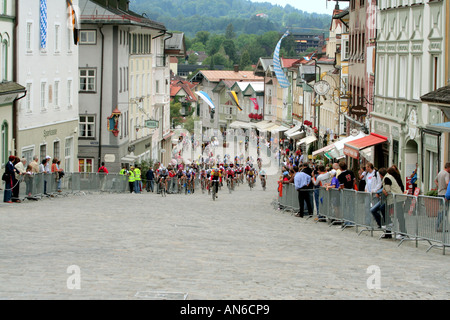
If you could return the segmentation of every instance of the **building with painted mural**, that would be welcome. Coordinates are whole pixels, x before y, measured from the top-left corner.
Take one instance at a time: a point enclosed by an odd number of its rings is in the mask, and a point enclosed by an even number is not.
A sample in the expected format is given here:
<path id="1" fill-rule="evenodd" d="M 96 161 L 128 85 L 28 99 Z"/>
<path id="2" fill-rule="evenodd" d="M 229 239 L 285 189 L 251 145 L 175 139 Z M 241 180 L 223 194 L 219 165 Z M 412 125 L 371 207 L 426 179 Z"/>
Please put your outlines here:
<path id="1" fill-rule="evenodd" d="M 72 6 L 78 5 L 78 1 L 53 1 L 41 0 L 39 1 L 17 1 L 17 36 L 16 69 L 17 82 L 26 88 L 28 95 L 17 104 L 17 129 L 15 138 L 16 154 L 26 158 L 30 161 L 34 155 L 42 159 L 48 155 L 52 158 L 60 159 L 62 168 L 67 171 L 78 171 L 77 157 L 78 141 L 78 96 L 77 92 L 78 78 L 78 47 L 75 43 L 74 28 L 71 23 L 73 16 Z"/>

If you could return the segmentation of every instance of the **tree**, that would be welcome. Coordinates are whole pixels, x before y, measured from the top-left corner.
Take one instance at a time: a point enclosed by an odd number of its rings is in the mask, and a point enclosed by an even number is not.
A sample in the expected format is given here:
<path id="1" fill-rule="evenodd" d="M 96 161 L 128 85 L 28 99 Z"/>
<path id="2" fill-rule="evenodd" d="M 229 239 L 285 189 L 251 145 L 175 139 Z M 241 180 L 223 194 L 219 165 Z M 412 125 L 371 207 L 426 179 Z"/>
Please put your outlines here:
<path id="1" fill-rule="evenodd" d="M 226 39 L 223 43 L 222 45 L 226 54 L 229 58 L 230 60 L 233 64 L 236 62 L 237 58 L 236 47 L 234 41 L 230 39 Z"/>
<path id="2" fill-rule="evenodd" d="M 196 34 L 196 41 L 194 42 L 201 42 L 205 47 L 209 39 L 210 35 L 211 34 L 207 31 L 198 31 Z"/>
<path id="3" fill-rule="evenodd" d="M 235 38 L 236 35 L 234 31 L 234 27 L 232 23 L 228 24 L 228 25 L 226 29 L 225 35 L 226 39 L 231 39 Z"/>
<path id="4" fill-rule="evenodd" d="M 245 69 L 247 66 L 251 64 L 250 55 L 248 51 L 246 50 L 242 53 L 240 61 L 240 66 L 241 70 Z"/>

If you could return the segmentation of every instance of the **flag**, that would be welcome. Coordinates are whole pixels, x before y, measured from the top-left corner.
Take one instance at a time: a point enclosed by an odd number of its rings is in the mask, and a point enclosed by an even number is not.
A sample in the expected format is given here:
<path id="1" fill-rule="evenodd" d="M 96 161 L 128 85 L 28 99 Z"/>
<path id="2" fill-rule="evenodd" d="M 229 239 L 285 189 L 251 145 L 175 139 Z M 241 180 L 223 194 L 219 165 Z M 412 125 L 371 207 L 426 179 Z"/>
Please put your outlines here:
<path id="1" fill-rule="evenodd" d="M 230 91 L 229 94 L 230 95 L 232 99 L 235 103 L 239 110 L 239 111 L 243 111 L 243 110 L 239 104 L 238 98 L 236 92 L 234 91 Z"/>
<path id="2" fill-rule="evenodd" d="M 67 0 L 70 27 L 72 28 L 73 32 L 73 36 L 74 44 L 77 45 L 79 41 L 79 30 L 81 29 L 80 24 L 79 16 L 77 11 L 75 7 L 73 5 L 72 0 Z"/>
<path id="3" fill-rule="evenodd" d="M 197 91 L 196 94 L 202 98 L 210 107 L 210 108 L 214 110 L 215 108 L 214 104 L 209 96 L 206 92 L 202 91 Z"/>
<path id="4" fill-rule="evenodd" d="M 280 58 L 279 53 L 280 55 L 280 49 L 282 40 L 289 35 L 289 31 L 286 31 L 286 32 L 278 42 L 274 52 L 273 61 L 274 69 L 277 79 L 279 83 L 282 88 L 287 88 L 291 85 L 290 84 L 283 70 L 282 70 Z"/>
<path id="5" fill-rule="evenodd" d="M 250 100 L 254 103 L 255 109 L 255 110 L 259 110 L 259 106 L 256 98 L 250 98 Z"/>
<path id="6" fill-rule="evenodd" d="M 47 45 L 47 0 L 40 0 L 40 48 L 45 49 Z"/>
<path id="7" fill-rule="evenodd" d="M 313 58 L 312 57 L 314 57 L 315 53 L 310 56 L 310 57 L 306 56 L 305 55 L 304 60 L 309 61 Z"/>

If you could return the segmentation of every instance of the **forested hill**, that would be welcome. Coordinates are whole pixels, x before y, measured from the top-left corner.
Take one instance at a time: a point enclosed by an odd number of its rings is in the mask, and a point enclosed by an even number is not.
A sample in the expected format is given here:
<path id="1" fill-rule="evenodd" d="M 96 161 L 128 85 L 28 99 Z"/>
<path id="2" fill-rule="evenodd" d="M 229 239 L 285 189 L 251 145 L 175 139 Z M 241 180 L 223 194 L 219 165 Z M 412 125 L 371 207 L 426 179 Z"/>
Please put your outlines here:
<path id="1" fill-rule="evenodd" d="M 329 28 L 331 16 L 322 14 L 310 13 L 296 9 L 288 4 L 284 7 L 267 3 L 258 3 L 247 0 L 131 0 L 130 9 L 139 14 L 144 14 L 151 19 L 163 23 L 169 31 L 180 31 L 193 38 L 198 31 L 207 31 L 214 34 L 223 34 L 229 24 L 233 24 L 236 34 L 261 34 L 270 31 L 284 32 L 288 27 L 290 31 L 297 33 L 326 33 Z"/>

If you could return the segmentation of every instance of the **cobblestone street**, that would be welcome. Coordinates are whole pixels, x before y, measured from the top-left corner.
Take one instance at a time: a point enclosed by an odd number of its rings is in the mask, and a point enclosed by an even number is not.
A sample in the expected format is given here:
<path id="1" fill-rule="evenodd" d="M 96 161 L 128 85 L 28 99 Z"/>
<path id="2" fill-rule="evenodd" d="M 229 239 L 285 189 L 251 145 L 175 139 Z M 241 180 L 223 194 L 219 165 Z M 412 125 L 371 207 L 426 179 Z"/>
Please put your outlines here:
<path id="1" fill-rule="evenodd" d="M 316 223 L 311 219 L 303 219 L 275 210 L 271 203 L 276 197 L 276 177 L 270 177 L 268 190 L 262 191 L 259 182 L 252 192 L 245 184 L 231 194 L 223 187 L 216 202 L 198 189 L 193 195 L 168 195 L 164 198 L 156 194 L 104 194 L 74 195 L 18 204 L 0 204 L 0 299 L 150 299 L 162 293 L 168 299 L 334 299 L 447 299 L 450 293 L 449 254 L 443 255 L 441 250 L 434 249 L 426 253 L 427 244 L 406 242 L 399 247 L 396 240 L 378 240 L 378 236 L 364 233 L 359 236 L 352 227 L 343 231 L 326 223 Z M 369 289 L 367 283 L 372 274 L 367 272 L 370 266 L 378 266 L 380 271 L 380 289 Z M 69 266 L 79 266 L 80 289 L 70 287 L 68 281 L 73 275 Z"/>

